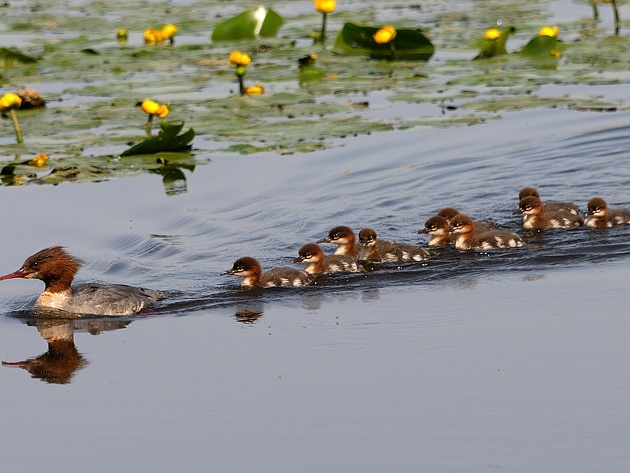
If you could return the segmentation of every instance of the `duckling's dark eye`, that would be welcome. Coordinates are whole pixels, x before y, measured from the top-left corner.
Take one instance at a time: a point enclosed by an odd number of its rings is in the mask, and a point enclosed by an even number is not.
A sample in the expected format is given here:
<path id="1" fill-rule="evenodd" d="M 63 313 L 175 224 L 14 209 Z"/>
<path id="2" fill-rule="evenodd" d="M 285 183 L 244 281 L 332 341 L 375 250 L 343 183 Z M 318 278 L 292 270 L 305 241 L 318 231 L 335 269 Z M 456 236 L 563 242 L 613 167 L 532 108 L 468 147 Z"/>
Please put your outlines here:
<path id="1" fill-rule="evenodd" d="M 433 225 L 428 228 L 428 229 L 432 231 L 436 231 L 437 230 L 437 226 L 435 225 Z"/>

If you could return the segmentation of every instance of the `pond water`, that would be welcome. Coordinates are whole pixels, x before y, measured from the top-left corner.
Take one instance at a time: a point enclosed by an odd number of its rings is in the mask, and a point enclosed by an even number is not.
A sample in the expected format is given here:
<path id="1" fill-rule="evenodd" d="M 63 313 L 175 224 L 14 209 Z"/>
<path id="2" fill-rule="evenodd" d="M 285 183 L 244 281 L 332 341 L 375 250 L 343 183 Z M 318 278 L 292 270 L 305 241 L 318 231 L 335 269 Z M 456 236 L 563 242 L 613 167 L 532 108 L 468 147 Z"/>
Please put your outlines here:
<path id="1" fill-rule="evenodd" d="M 68 471 L 140 470 L 319 471 L 485 471 L 495 467 L 507 471 L 623 471 L 630 460 L 627 449 L 629 381 L 624 375 L 630 329 L 626 304 L 630 227 L 597 232 L 581 229 L 529 237 L 526 249 L 469 255 L 448 251 L 422 264 L 385 268 L 366 275 L 332 278 L 317 286 L 298 290 L 241 291 L 235 280 L 217 275 L 247 253 L 260 258 L 264 266 L 289 264 L 302 243 L 322 238 L 333 224 L 373 225 L 382 235 L 410 243 L 426 241 L 414 232 L 439 208 L 453 204 L 471 214 L 518 229 L 518 219 L 511 216 L 519 187 L 535 184 L 548 200 L 572 199 L 583 205 L 593 195 L 605 195 L 612 204 L 626 204 L 630 176 L 628 115 L 554 110 L 516 113 L 480 126 L 377 134 L 345 140 L 339 148 L 303 155 L 222 156 L 186 174 L 187 192 L 167 196 L 160 176 L 148 175 L 99 183 L 1 188 L 6 220 L 1 258 L 5 273 L 18 268 L 25 256 L 52 244 L 63 244 L 87 262 L 77 279 L 125 282 L 178 292 L 152 315 L 122 320 L 81 320 L 73 322 L 38 322 L 24 317 L 42 285 L 37 281 L 15 280 L 1 283 L 0 358 L 8 362 L 31 360 L 31 373 L 14 366 L 2 366 L 3 465 L 14 472 L 61 465 Z M 48 348 L 44 337 L 59 333 L 61 347 Z"/>
<path id="2" fill-rule="evenodd" d="M 537 186 L 544 200 L 573 200 L 583 208 L 591 197 L 603 196 L 612 207 L 630 207 L 630 114 L 623 110 L 607 114 L 561 107 L 501 112 L 500 117 L 472 126 L 421 127 L 333 139 L 327 149 L 310 153 L 241 155 L 225 152 L 207 135 L 196 139 L 194 155 L 200 164 L 168 173 L 143 173 L 104 181 L 0 187 L 4 243 L 0 248 L 1 275 L 16 270 L 27 256 L 58 243 L 86 262 L 76 281 L 118 282 L 171 291 L 171 296 L 149 314 L 130 318 L 36 319 L 30 309 L 43 286 L 40 281 L 14 280 L 0 282 L 0 366 L 2 435 L 0 446 L 3 470 L 20 473 L 39 470 L 151 472 L 245 471 L 480 472 L 484 471 L 625 472 L 630 464 L 627 359 L 630 354 L 627 291 L 630 226 L 601 231 L 584 229 L 525 235 L 525 249 L 468 254 L 444 249 L 420 264 L 384 265 L 373 272 L 325 278 L 312 287 L 246 291 L 238 287 L 239 279 L 218 275 L 243 255 L 257 256 L 265 268 L 290 265 L 302 244 L 323 238 L 334 225 L 371 226 L 384 238 L 426 245 L 427 238 L 415 232 L 439 209 L 449 206 L 520 232 L 520 219 L 512 215 L 520 187 Z M 623 82 L 603 85 L 544 85 L 537 90 L 537 97 L 579 96 L 583 102 L 626 102 L 630 86 Z M 390 102 L 383 91 L 373 91 L 365 114 L 388 118 L 453 113 L 437 104 Z M 71 96 L 80 105 L 93 97 Z"/>

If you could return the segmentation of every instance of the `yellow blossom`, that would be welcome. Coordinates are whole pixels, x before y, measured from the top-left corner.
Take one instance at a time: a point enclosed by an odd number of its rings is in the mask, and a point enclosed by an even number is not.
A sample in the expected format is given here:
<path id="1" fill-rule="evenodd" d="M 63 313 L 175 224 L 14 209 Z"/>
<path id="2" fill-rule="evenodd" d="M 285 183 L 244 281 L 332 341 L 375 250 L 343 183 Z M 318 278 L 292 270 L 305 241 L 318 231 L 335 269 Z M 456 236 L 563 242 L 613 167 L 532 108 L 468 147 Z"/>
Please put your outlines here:
<path id="1" fill-rule="evenodd" d="M 169 114 L 169 110 L 167 106 L 164 104 L 160 104 L 155 114 L 156 115 L 160 118 L 164 118 Z"/>
<path id="2" fill-rule="evenodd" d="M 41 168 L 41 167 L 45 167 L 48 156 L 45 154 L 39 154 L 39 155 L 35 157 L 28 161 L 28 164 L 31 165 Z"/>
<path id="3" fill-rule="evenodd" d="M 330 13 L 334 11 L 336 7 L 336 0 L 314 0 L 314 4 L 315 10 L 321 13 Z"/>
<path id="4" fill-rule="evenodd" d="M 485 39 L 488 40 L 495 40 L 500 37 L 501 33 L 499 29 L 495 28 L 489 28 L 485 33 Z"/>
<path id="5" fill-rule="evenodd" d="M 165 39 L 170 39 L 175 36 L 178 32 L 178 28 L 173 24 L 167 24 L 162 28 L 161 33 L 162 37 Z"/>
<path id="6" fill-rule="evenodd" d="M 237 66 L 246 66 L 251 63 L 251 59 L 249 55 L 236 50 L 237 51 L 234 51 L 230 54 L 229 59 L 230 63 L 234 64 Z"/>
<path id="7" fill-rule="evenodd" d="M 21 98 L 17 94 L 13 93 L 5 93 L 0 99 L 0 111 L 3 111 L 11 109 L 19 108 L 22 102 Z"/>
<path id="8" fill-rule="evenodd" d="M 128 39 L 128 31 L 122 28 L 119 28 L 116 33 L 116 36 L 119 43 L 122 44 L 126 43 Z"/>
<path id="9" fill-rule="evenodd" d="M 168 108 L 165 104 L 161 104 L 161 105 L 154 101 L 149 99 L 145 99 L 141 105 L 142 110 L 149 115 L 152 116 L 154 115 L 160 117 L 158 118 L 163 118 L 167 116 L 169 112 Z"/>
<path id="10" fill-rule="evenodd" d="M 393 26 L 387 25 L 378 30 L 373 36 L 376 43 L 381 44 L 386 44 L 391 42 L 395 38 L 397 33 L 396 29 Z"/>
<path id="11" fill-rule="evenodd" d="M 263 94 L 265 90 L 263 86 L 260 84 L 256 83 L 253 85 L 245 88 L 245 93 L 248 95 L 258 95 Z"/>
<path id="12" fill-rule="evenodd" d="M 540 30 L 539 35 L 542 36 L 556 37 L 558 33 L 558 27 L 556 26 L 551 27 L 547 26 L 543 26 Z"/>
<path id="13" fill-rule="evenodd" d="M 155 29 L 148 29 L 144 31 L 144 41 L 146 45 L 151 45 L 160 44 L 164 42 L 164 38 L 161 32 Z"/>

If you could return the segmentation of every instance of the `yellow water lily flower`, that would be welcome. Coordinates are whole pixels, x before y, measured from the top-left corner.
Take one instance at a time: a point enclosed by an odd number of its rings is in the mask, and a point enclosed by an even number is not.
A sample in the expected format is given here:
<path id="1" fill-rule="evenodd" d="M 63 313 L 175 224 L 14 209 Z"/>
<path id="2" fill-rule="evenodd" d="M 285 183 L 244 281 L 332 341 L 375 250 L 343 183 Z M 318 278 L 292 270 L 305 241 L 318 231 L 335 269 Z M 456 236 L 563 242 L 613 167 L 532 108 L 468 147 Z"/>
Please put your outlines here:
<path id="1" fill-rule="evenodd" d="M 397 33 L 396 29 L 393 26 L 387 25 L 378 30 L 373 36 L 376 43 L 381 44 L 385 44 L 389 43 L 396 37 Z"/>
<path id="2" fill-rule="evenodd" d="M 28 161 L 28 164 L 37 167 L 42 168 L 40 167 L 45 167 L 48 157 L 46 154 L 40 154 Z"/>
<path id="3" fill-rule="evenodd" d="M 543 26 L 540 30 L 539 35 L 542 36 L 556 37 L 558 33 L 558 27 L 556 26 L 551 27 L 547 26 Z"/>
<path id="4" fill-rule="evenodd" d="M 23 139 L 20 125 L 17 118 L 17 114 L 15 110 L 20 107 L 22 103 L 22 99 L 18 95 L 14 93 L 5 93 L 0 99 L 0 111 L 3 112 L 8 111 L 14 126 L 16 137 L 18 143 L 23 143 Z"/>
<path id="5" fill-rule="evenodd" d="M 178 29 L 176 25 L 172 24 L 167 24 L 162 28 L 161 33 L 162 37 L 165 39 L 170 39 L 175 36 L 178 32 Z"/>
<path id="6" fill-rule="evenodd" d="M 251 58 L 248 54 L 235 50 L 230 54 L 229 59 L 230 63 L 234 64 L 237 66 L 246 66 L 251 63 Z"/>
<path id="7" fill-rule="evenodd" d="M 154 101 L 149 99 L 145 99 L 141 105 L 142 110 L 146 113 L 151 116 L 158 116 L 159 118 L 163 118 L 167 116 L 169 112 L 168 107 L 164 104 L 159 104 Z"/>
<path id="8" fill-rule="evenodd" d="M 161 32 L 155 29 L 146 29 L 143 34 L 144 38 L 144 43 L 147 45 L 151 45 L 160 44 L 164 42 L 164 38 Z"/>
<path id="9" fill-rule="evenodd" d="M 117 39 L 120 44 L 124 44 L 127 42 L 128 38 L 128 34 L 127 30 L 123 28 L 119 28 L 116 33 L 116 35 Z"/>
<path id="10" fill-rule="evenodd" d="M 22 100 L 17 94 L 13 93 L 5 93 L 0 99 L 0 111 L 3 111 L 18 108 L 21 106 Z"/>
<path id="11" fill-rule="evenodd" d="M 330 13 L 334 11 L 336 7 L 336 0 L 314 0 L 314 4 L 315 10 L 321 13 Z"/>
<path id="12" fill-rule="evenodd" d="M 485 39 L 488 40 L 495 40 L 500 37 L 501 33 L 499 29 L 497 28 L 489 28 L 485 33 Z"/>
<path id="13" fill-rule="evenodd" d="M 256 83 L 253 85 L 245 88 L 245 94 L 250 95 L 258 95 L 263 94 L 265 90 L 264 87 L 260 84 Z"/>
<path id="14" fill-rule="evenodd" d="M 169 114 L 169 110 L 166 104 L 161 104 L 158 108 L 155 114 L 157 116 L 160 118 L 164 118 Z"/>

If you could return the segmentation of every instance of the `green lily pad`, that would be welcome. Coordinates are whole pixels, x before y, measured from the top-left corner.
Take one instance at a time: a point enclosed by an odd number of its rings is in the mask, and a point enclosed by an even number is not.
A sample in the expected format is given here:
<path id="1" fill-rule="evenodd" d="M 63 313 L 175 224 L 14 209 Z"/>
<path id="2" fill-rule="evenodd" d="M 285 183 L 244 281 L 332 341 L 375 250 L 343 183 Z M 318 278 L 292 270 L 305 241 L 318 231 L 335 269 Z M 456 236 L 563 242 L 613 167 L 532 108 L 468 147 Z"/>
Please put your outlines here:
<path id="1" fill-rule="evenodd" d="M 510 26 L 501 30 L 500 36 L 494 40 L 484 39 L 480 47 L 480 52 L 474 59 L 492 58 L 493 57 L 508 54 L 505 45 L 509 36 L 516 31 L 516 27 Z"/>
<path id="2" fill-rule="evenodd" d="M 557 56 L 557 53 L 565 49 L 565 45 L 555 37 L 538 35 L 531 39 L 519 52 L 520 54 L 532 57 L 544 57 Z"/>
<path id="3" fill-rule="evenodd" d="M 398 59 L 428 61 L 434 53 L 435 48 L 431 41 L 417 29 L 399 29 L 393 41 L 394 54 L 392 52 L 390 44 L 378 44 L 374 39 L 374 34 L 380 29 L 376 27 L 357 25 L 353 23 L 346 22 L 337 37 L 334 48 L 337 51 L 349 54 L 366 54 L 377 59 L 393 59 L 393 55 Z"/>
<path id="4" fill-rule="evenodd" d="M 13 48 L 8 48 L 0 47 L 0 65 L 5 68 L 19 65 L 33 63 L 37 62 L 37 59 L 31 56 L 24 54 L 17 50 Z"/>
<path id="5" fill-rule="evenodd" d="M 258 37 L 274 37 L 284 22 L 283 18 L 273 10 L 262 6 L 245 11 L 234 17 L 219 23 L 215 28 L 212 34 L 212 41 L 224 41 L 248 39 L 254 39 Z"/>
<path id="6" fill-rule="evenodd" d="M 121 153 L 121 157 L 143 154 L 153 154 L 161 152 L 171 152 L 187 150 L 191 149 L 190 142 L 194 139 L 195 133 L 192 128 L 180 135 L 179 134 L 184 125 L 184 121 L 175 123 L 167 122 L 160 122 L 161 131 L 157 135 L 146 140 Z"/>

